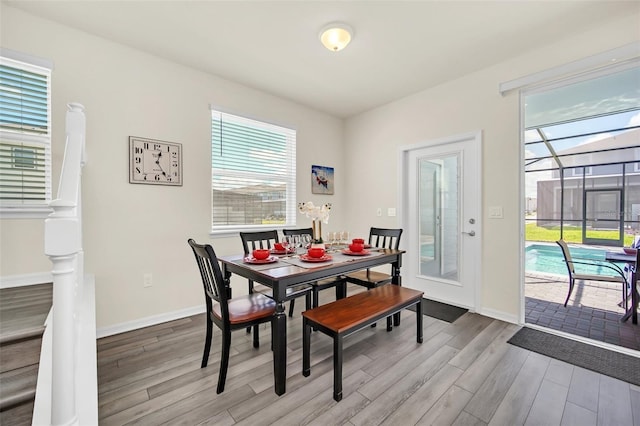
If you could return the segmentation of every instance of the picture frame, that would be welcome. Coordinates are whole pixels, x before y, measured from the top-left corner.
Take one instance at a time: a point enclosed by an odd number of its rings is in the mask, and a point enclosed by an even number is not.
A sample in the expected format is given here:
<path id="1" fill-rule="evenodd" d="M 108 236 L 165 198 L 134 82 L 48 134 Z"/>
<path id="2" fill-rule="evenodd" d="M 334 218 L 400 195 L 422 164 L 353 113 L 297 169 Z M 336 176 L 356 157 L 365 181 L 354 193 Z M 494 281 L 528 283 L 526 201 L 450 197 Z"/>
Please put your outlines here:
<path id="1" fill-rule="evenodd" d="M 311 184 L 312 194 L 317 194 L 334 195 L 334 168 L 332 167 L 316 165 L 311 165 Z"/>

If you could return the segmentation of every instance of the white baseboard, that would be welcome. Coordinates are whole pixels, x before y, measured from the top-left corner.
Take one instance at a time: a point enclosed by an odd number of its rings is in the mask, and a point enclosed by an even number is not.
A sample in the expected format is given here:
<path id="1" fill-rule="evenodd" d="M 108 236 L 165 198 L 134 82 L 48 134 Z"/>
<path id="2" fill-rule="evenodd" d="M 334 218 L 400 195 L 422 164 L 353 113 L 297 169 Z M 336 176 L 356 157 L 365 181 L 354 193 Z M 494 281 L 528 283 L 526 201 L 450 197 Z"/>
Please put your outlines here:
<path id="1" fill-rule="evenodd" d="M 10 276 L 0 277 L 0 289 L 26 286 L 53 282 L 53 278 L 51 272 L 48 272 L 34 273 L 28 274 L 14 275 Z"/>
<path id="2" fill-rule="evenodd" d="M 193 307 L 143 318 L 98 329 L 97 332 L 97 338 L 101 338 L 150 326 L 187 317 L 205 312 L 207 306 L 203 305 Z"/>
<path id="3" fill-rule="evenodd" d="M 518 319 L 518 315 L 509 314 L 501 311 L 485 308 L 476 313 L 478 313 L 484 316 L 496 319 L 510 323 L 514 324 L 521 325 Z"/>

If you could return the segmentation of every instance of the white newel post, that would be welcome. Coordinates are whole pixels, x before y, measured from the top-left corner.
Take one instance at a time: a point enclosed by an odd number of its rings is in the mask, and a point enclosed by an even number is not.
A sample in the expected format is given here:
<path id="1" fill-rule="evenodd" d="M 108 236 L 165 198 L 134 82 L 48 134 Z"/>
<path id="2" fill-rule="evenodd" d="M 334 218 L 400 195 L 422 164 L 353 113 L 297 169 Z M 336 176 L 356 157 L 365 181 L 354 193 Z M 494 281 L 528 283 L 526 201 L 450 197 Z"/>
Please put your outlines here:
<path id="1" fill-rule="evenodd" d="M 80 213 L 80 177 L 84 156 L 85 123 L 84 108 L 79 104 L 70 104 L 66 119 L 66 129 L 67 137 L 57 199 L 51 202 L 53 212 L 45 221 L 45 254 L 51 259 L 53 276 L 52 353 L 51 425 L 72 425 L 78 423 L 76 404 L 76 357 L 77 351 L 76 292 L 81 290 L 83 279 L 82 225 Z"/>

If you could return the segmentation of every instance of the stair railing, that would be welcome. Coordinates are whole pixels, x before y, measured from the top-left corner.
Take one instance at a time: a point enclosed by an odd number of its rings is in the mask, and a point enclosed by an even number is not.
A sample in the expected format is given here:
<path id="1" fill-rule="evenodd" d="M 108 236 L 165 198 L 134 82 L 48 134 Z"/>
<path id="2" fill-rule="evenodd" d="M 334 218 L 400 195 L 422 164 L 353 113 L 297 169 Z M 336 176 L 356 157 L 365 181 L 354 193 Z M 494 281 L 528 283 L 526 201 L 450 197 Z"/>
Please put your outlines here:
<path id="1" fill-rule="evenodd" d="M 50 204 L 53 211 L 45 221 L 45 253 L 52 261 L 53 289 L 52 328 L 53 334 L 51 392 L 51 424 L 58 425 L 78 424 L 78 417 L 76 405 L 76 376 L 80 372 L 76 371 L 77 337 L 78 332 L 77 315 L 77 300 L 81 295 L 84 276 L 84 260 L 82 240 L 81 175 L 85 157 L 85 122 L 84 107 L 77 103 L 70 103 L 66 117 L 66 144 L 57 197 Z"/>

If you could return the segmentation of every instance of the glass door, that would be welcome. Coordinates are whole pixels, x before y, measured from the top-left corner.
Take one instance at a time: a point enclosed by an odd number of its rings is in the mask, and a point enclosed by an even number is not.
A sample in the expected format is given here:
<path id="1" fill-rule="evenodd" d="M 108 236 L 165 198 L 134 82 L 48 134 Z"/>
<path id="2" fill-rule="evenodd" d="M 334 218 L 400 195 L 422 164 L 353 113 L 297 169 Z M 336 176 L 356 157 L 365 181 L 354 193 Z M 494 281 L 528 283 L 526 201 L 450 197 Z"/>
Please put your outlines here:
<path id="1" fill-rule="evenodd" d="M 623 210 L 624 199 L 622 189 L 586 189 L 584 196 L 583 243 L 590 244 L 612 246 L 624 246 Z"/>

